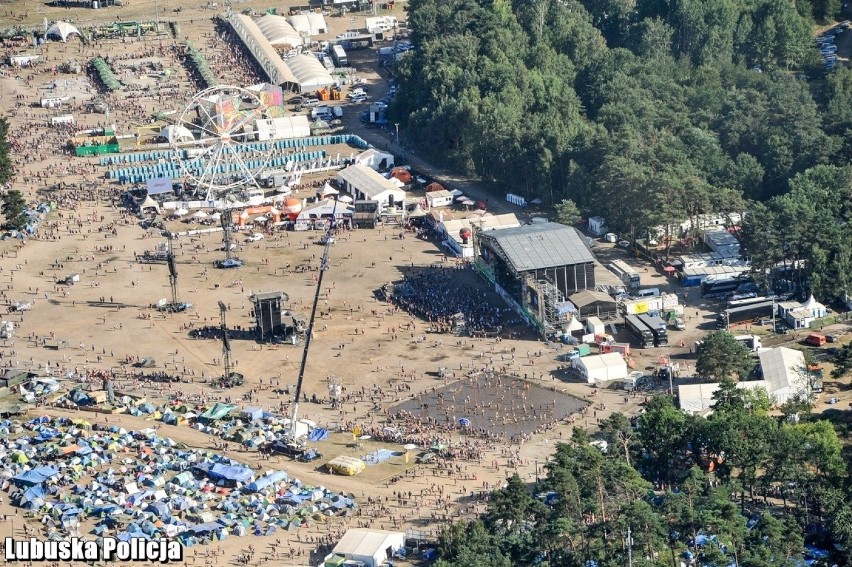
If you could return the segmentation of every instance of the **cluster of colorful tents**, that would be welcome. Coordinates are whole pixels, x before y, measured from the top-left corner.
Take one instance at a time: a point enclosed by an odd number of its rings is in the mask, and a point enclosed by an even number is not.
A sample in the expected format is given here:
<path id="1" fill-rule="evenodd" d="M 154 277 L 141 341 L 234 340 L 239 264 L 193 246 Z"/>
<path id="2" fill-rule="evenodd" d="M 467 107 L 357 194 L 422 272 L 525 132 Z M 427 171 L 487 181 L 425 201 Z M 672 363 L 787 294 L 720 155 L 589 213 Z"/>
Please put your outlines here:
<path id="1" fill-rule="evenodd" d="M 128 431 L 116 426 L 99 429 L 82 420 L 41 417 L 23 424 L 6 420 L 0 424 L 0 481 L 12 495 L 10 499 L 14 504 L 40 514 L 50 537 L 65 537 L 79 534 L 80 520 L 95 519 L 95 536 L 112 535 L 124 540 L 131 538 L 179 538 L 184 545 L 246 534 L 269 535 L 279 529 L 291 530 L 325 520 L 330 516 L 349 514 L 356 506 L 353 496 L 335 493 L 322 487 L 311 487 L 289 477 L 285 471 L 272 471 L 258 475 L 250 467 L 212 452 L 190 449 L 170 439 L 158 436 L 155 430 Z"/>

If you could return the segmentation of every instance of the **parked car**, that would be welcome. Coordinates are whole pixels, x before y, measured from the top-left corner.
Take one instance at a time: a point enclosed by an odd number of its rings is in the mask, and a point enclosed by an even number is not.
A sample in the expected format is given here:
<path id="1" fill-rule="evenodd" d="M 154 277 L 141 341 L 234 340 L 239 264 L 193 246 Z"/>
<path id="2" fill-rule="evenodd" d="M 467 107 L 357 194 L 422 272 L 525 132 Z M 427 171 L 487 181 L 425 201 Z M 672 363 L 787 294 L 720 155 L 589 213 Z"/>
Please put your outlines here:
<path id="1" fill-rule="evenodd" d="M 301 104 L 301 106 L 306 107 L 312 107 L 316 106 L 321 102 L 319 99 L 315 98 L 309 98 L 304 100 Z"/>
<path id="2" fill-rule="evenodd" d="M 230 258 L 223 261 L 216 262 L 217 267 L 226 269 L 235 268 L 241 267 L 243 265 L 242 261 L 234 258 Z"/>
<path id="3" fill-rule="evenodd" d="M 257 242 L 263 239 L 264 235 L 260 233 L 254 233 L 247 238 L 247 242 Z"/>

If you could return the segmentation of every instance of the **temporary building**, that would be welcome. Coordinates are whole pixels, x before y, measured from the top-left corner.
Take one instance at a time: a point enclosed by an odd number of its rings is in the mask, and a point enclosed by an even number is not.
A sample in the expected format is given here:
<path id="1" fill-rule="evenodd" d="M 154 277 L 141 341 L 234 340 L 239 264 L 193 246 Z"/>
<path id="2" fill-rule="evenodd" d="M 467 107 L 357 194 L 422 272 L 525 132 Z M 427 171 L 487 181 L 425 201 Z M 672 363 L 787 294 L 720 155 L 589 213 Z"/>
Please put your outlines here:
<path id="1" fill-rule="evenodd" d="M 333 550 L 333 554 L 343 557 L 347 560 L 362 563 L 367 567 L 378 567 L 394 556 L 395 552 L 405 545 L 405 533 L 397 532 L 359 528 L 352 528 L 347 531 Z"/>
<path id="2" fill-rule="evenodd" d="M 759 358 L 761 370 L 768 394 L 773 397 L 778 405 L 784 404 L 788 400 L 808 393 L 808 375 L 804 355 L 801 351 L 783 347 L 764 350 L 759 353 Z"/>
<path id="3" fill-rule="evenodd" d="M 573 364 L 584 379 L 590 384 L 600 384 L 616 380 L 622 380 L 628 376 L 628 370 L 626 362 L 620 353 L 606 353 L 604 354 L 587 356 L 574 359 Z"/>
<path id="4" fill-rule="evenodd" d="M 328 26 L 324 17 L 320 14 L 311 12 L 306 14 L 299 14 L 293 15 L 288 18 L 288 22 L 297 33 L 301 34 L 305 34 L 310 36 L 324 34 L 328 32 Z"/>
<path id="5" fill-rule="evenodd" d="M 348 476 L 354 476 L 365 470 L 366 466 L 364 462 L 360 458 L 345 456 L 338 456 L 327 463 L 326 466 L 329 471 L 333 473 Z"/>
<path id="6" fill-rule="evenodd" d="M 448 206 L 452 204 L 453 198 L 452 194 L 448 191 L 444 190 L 435 191 L 427 192 L 425 196 L 426 201 L 429 208 Z"/>
<path id="7" fill-rule="evenodd" d="M 699 383 L 697 384 L 686 384 L 678 386 L 678 395 L 680 408 L 687 412 L 705 416 L 712 412 L 712 407 L 715 402 L 713 396 L 719 387 L 719 383 Z M 764 380 L 757 381 L 737 382 L 735 386 L 739 389 L 747 389 L 751 390 L 759 388 L 766 389 L 767 385 Z"/>
<path id="8" fill-rule="evenodd" d="M 360 164 L 355 164 L 338 172 L 337 179 L 344 188 L 358 200 L 371 200 L 379 202 L 380 212 L 390 205 L 401 206 L 405 198 L 405 191 L 396 186 L 377 172 L 366 165 Z"/>
<path id="9" fill-rule="evenodd" d="M 299 92 L 311 92 L 334 84 L 335 80 L 326 68 L 315 56 L 306 54 L 301 54 L 284 60 L 285 64 L 289 68 L 297 83 Z"/>
<path id="10" fill-rule="evenodd" d="M 384 170 L 394 167 L 394 158 L 393 154 L 387 152 L 383 152 L 374 148 L 370 148 L 358 154 L 354 158 L 354 163 L 357 164 L 365 165 L 375 170 Z"/>
<path id="11" fill-rule="evenodd" d="M 267 39 L 272 46 L 283 46 L 298 47 L 302 45 L 303 41 L 302 37 L 284 17 L 276 14 L 266 14 L 255 21 L 256 25 Z"/>
<path id="12" fill-rule="evenodd" d="M 60 21 L 51 26 L 46 32 L 45 37 L 59 37 L 64 43 L 70 35 L 75 34 L 80 35 L 80 33 L 76 27 L 69 23 Z"/>
<path id="13" fill-rule="evenodd" d="M 161 130 L 158 134 L 159 137 L 168 141 L 169 143 L 193 141 L 194 137 L 191 131 L 183 125 L 168 125 Z"/>
<path id="14" fill-rule="evenodd" d="M 257 140 L 261 141 L 300 138 L 310 136 L 310 125 L 308 117 L 304 115 L 296 115 L 296 116 L 272 118 L 273 119 L 258 119 L 255 123 L 255 128 Z"/>

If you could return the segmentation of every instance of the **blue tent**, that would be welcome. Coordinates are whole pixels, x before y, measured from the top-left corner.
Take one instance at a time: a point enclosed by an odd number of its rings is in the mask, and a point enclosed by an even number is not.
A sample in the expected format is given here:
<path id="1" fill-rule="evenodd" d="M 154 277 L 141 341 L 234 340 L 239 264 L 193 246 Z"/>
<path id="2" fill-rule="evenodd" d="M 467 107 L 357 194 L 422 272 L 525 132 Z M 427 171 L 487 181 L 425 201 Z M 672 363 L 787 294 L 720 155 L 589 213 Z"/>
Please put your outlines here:
<path id="1" fill-rule="evenodd" d="M 40 508 L 44 503 L 45 492 L 42 486 L 37 485 L 31 487 L 24 492 L 20 500 L 20 506 L 26 509 Z"/>
<path id="2" fill-rule="evenodd" d="M 145 510 L 153 513 L 159 518 L 167 521 L 170 517 L 170 511 L 168 505 L 163 502 L 153 502 L 148 504 Z"/>
<path id="3" fill-rule="evenodd" d="M 278 482 L 285 481 L 288 479 L 288 475 L 286 471 L 276 471 L 268 475 L 260 478 L 247 485 L 246 489 L 251 492 L 259 492 Z"/>
<path id="4" fill-rule="evenodd" d="M 307 439 L 313 442 L 317 442 L 322 441 L 328 438 L 328 430 L 321 428 L 316 428 L 308 434 Z"/>
<path id="5" fill-rule="evenodd" d="M 58 474 L 58 470 L 49 466 L 40 466 L 28 471 L 27 471 L 16 476 L 12 479 L 18 486 L 31 486 L 41 484 L 50 478 Z"/>
<path id="6" fill-rule="evenodd" d="M 245 482 L 249 481 L 254 477 L 254 473 L 250 468 L 241 466 L 217 463 L 212 466 L 208 473 L 211 479 L 216 480 L 225 480 L 237 482 Z"/>
<path id="7" fill-rule="evenodd" d="M 223 528 L 223 526 L 217 522 L 206 522 L 208 523 L 199 524 L 188 528 L 188 531 L 196 535 L 207 533 L 215 532 Z"/>

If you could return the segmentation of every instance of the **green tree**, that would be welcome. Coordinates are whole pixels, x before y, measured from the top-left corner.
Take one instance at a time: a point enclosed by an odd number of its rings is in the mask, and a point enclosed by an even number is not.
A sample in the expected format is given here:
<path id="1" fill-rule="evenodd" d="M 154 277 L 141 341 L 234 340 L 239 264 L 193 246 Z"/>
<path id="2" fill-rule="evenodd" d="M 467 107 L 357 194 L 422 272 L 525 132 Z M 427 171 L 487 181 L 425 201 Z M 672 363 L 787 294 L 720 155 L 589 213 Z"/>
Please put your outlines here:
<path id="1" fill-rule="evenodd" d="M 838 379 L 843 377 L 852 371 L 852 343 L 847 343 L 839 349 L 833 360 L 835 367 L 832 371 L 832 377 Z"/>
<path id="2" fill-rule="evenodd" d="M 709 333 L 704 339 L 700 347 L 696 367 L 697 376 L 714 381 L 737 378 L 744 381 L 754 368 L 755 364 L 750 352 L 742 343 L 734 339 L 733 334 L 723 331 Z"/>
<path id="3" fill-rule="evenodd" d="M 578 224 L 582 218 L 582 217 L 575 203 L 572 200 L 564 199 L 556 205 L 556 222 L 570 226 Z"/>
<path id="4" fill-rule="evenodd" d="M 17 190 L 10 190 L 1 196 L 2 204 L 0 204 L 0 209 L 5 219 L 5 226 L 10 229 L 19 230 L 26 226 L 28 222 L 28 218 L 26 214 L 26 202 L 21 192 Z"/>
<path id="5" fill-rule="evenodd" d="M 511 567 L 512 561 L 501 552 L 494 536 L 488 532 L 480 520 L 466 523 L 455 523 L 443 529 L 440 534 L 438 547 L 440 554 L 440 558 L 436 565 L 443 567 L 465 567 L 482 563 L 489 565 L 496 565 L 502 567 Z"/>
<path id="6" fill-rule="evenodd" d="M 659 478 L 668 480 L 672 478 L 673 474 L 672 464 L 685 448 L 685 441 L 687 420 L 686 415 L 675 406 L 671 397 L 659 395 L 651 398 L 644 413 L 640 416 L 639 438 L 643 448 L 648 452 L 647 464 Z"/>
<path id="7" fill-rule="evenodd" d="M 11 159 L 11 147 L 9 141 L 9 125 L 8 120 L 4 117 L 0 117 L 0 186 L 12 180 L 13 170 Z"/>
<path id="8" fill-rule="evenodd" d="M 631 465 L 631 454 L 634 449 L 635 439 L 634 431 L 627 417 L 623 414 L 619 412 L 615 412 L 609 417 L 603 420 L 600 424 L 601 433 L 603 434 L 609 445 L 610 451 L 624 458 L 627 465 Z"/>

